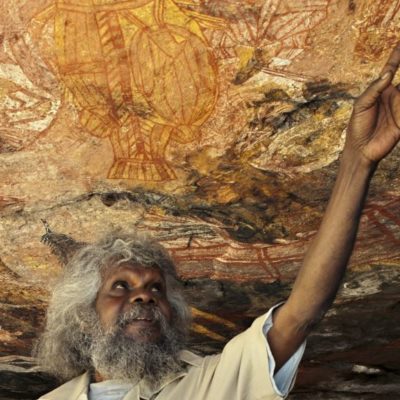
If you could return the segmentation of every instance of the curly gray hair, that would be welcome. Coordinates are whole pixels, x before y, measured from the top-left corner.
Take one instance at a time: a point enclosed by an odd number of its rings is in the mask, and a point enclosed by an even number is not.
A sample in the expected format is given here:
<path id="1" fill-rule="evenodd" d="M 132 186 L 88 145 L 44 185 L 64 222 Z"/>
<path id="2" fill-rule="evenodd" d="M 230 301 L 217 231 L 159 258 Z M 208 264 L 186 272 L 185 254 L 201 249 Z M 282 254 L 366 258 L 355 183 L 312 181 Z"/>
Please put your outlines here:
<path id="1" fill-rule="evenodd" d="M 190 323 L 190 313 L 181 291 L 174 264 L 164 248 L 159 244 L 146 236 L 121 234 L 112 233 L 95 244 L 85 246 L 75 254 L 66 267 L 60 279 L 54 288 L 47 312 L 45 330 L 34 349 L 34 354 L 45 369 L 62 380 L 67 380 L 87 370 L 93 370 L 93 363 L 91 355 L 92 336 L 91 328 L 98 325 L 98 316 L 95 310 L 95 302 L 105 271 L 112 266 L 125 262 L 130 262 L 144 266 L 157 266 L 163 271 L 167 286 L 167 297 L 173 312 L 173 327 L 183 343 Z"/>

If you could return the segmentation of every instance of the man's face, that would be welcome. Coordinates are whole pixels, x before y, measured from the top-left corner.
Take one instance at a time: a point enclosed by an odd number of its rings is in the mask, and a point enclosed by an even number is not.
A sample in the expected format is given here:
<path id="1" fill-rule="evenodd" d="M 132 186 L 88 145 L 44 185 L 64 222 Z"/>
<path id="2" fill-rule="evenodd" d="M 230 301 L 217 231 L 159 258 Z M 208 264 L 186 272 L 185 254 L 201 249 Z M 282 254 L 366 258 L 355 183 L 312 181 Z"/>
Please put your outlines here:
<path id="1" fill-rule="evenodd" d="M 123 326 L 123 331 L 126 336 L 131 337 L 138 342 L 155 342 L 161 337 L 161 324 L 155 315 L 158 311 L 168 323 L 171 322 L 172 310 L 167 298 L 167 290 L 164 275 L 158 267 L 148 267 L 127 262 L 109 268 L 104 278 L 103 283 L 98 293 L 95 306 L 103 329 L 107 330 L 114 330 L 121 321 L 125 319 Z"/>

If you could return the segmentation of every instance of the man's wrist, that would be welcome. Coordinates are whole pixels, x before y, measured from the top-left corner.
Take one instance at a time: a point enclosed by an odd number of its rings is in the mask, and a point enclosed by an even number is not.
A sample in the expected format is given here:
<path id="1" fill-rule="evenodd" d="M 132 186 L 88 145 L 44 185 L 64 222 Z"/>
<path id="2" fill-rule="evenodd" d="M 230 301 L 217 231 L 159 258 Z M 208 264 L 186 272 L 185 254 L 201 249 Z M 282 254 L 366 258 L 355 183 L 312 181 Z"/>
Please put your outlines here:
<path id="1" fill-rule="evenodd" d="M 371 178 L 375 171 L 378 165 L 378 161 L 373 161 L 369 159 L 359 150 L 350 149 L 345 147 L 341 156 L 340 162 L 340 166 L 339 175 L 345 174 L 359 178 Z"/>

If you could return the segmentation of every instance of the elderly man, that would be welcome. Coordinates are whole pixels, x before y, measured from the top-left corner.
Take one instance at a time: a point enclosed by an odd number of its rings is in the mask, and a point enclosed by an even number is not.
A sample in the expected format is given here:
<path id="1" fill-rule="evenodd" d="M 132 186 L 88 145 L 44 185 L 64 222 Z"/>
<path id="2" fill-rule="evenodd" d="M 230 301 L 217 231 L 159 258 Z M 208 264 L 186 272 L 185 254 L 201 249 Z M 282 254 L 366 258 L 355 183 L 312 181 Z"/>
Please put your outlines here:
<path id="1" fill-rule="evenodd" d="M 378 164 L 395 146 L 400 138 L 400 90 L 391 83 L 400 63 L 400 46 L 396 46 L 381 74 L 355 102 L 339 172 L 322 224 L 309 250 L 287 301 L 255 320 L 251 327 L 230 341 L 221 354 L 202 358 L 184 349 L 185 338 L 189 323 L 189 312 L 181 295 L 173 263 L 160 245 L 140 237 L 109 237 L 94 245 L 74 244 L 65 237 L 64 243 L 75 250 L 59 253 L 65 257 L 74 252 L 62 278 L 55 289 L 49 306 L 46 329 L 37 347 L 37 355 L 45 367 L 67 383 L 46 395 L 41 399 L 96 400 L 102 399 L 117 400 L 182 400 L 262 400 L 280 399 L 286 396 L 293 384 L 295 374 L 305 346 L 305 339 L 333 302 L 353 247 L 361 212 L 371 178 Z M 56 251 L 61 240 L 48 231 L 47 239 Z"/>

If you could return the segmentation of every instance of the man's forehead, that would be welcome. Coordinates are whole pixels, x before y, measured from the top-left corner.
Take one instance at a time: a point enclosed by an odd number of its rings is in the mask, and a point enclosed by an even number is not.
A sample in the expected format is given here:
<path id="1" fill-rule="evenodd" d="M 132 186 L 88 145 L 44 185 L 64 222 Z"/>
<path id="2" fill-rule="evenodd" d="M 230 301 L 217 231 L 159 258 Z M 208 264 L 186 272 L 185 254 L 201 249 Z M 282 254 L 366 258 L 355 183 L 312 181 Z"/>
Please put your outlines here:
<path id="1" fill-rule="evenodd" d="M 129 273 L 132 272 L 136 274 L 143 274 L 150 270 L 154 273 L 159 274 L 164 279 L 164 274 L 160 267 L 156 265 L 151 265 L 141 264 L 134 261 L 119 261 L 117 262 L 112 262 L 108 264 L 104 271 L 103 280 L 106 280 L 116 274 L 125 272 Z"/>

